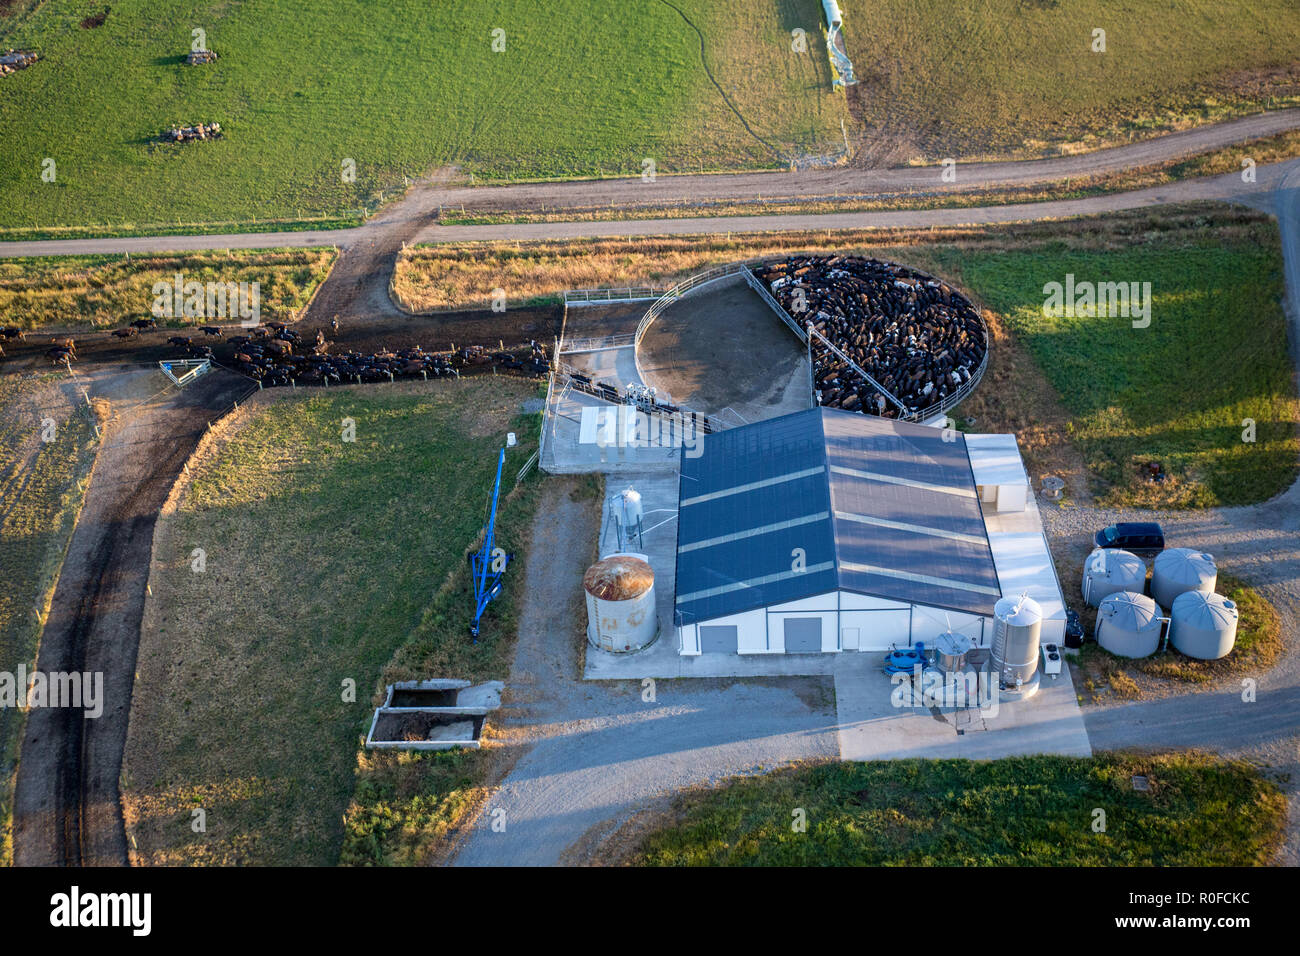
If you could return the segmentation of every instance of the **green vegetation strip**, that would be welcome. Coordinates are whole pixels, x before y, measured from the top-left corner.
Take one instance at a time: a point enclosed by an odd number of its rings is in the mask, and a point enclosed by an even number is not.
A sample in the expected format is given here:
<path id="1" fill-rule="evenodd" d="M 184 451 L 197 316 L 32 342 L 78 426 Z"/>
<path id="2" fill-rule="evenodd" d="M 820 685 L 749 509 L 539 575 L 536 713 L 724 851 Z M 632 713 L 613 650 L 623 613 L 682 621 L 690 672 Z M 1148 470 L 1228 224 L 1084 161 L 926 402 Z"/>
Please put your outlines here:
<path id="1" fill-rule="evenodd" d="M 481 527 L 499 449 L 509 428 L 521 439 L 506 458 L 505 489 L 536 446 L 540 420 L 520 413 L 522 402 L 537 395 L 537 384 L 502 376 L 452 382 L 340 389 L 284 397 L 253 413 L 199 466 L 175 513 L 160 523 L 151 602 L 146 614 L 124 772 L 124 808 L 142 863 L 333 865 L 344 841 L 344 817 L 357 784 L 358 741 L 368 726 L 383 670 L 399 647 L 415 643 L 422 677 L 503 678 L 513 644 L 513 605 L 508 598 L 493 604 L 477 647 L 468 640 L 470 594 L 465 557 Z M 533 477 L 503 504 L 500 545 L 516 554 L 506 595 L 516 592 L 524 567 L 520 533 L 529 525 Z M 191 830 L 191 810 L 206 810 L 207 832 Z M 206 553 L 206 571 L 193 571 L 194 548 Z M 342 441 L 345 418 L 355 423 L 355 442 Z M 436 769 L 475 757 L 429 761 Z"/>
<path id="2" fill-rule="evenodd" d="M 80 507 L 85 482 L 91 471 L 95 454 L 91 423 L 85 412 L 73 409 L 61 396 L 57 382 L 65 376 L 51 375 L 28 377 L 0 376 L 0 542 L 0 670 L 14 675 L 20 666 L 34 668 L 40 634 Z M 24 711 L 0 706 L 0 867 L 12 862 L 12 802 L 18 754 L 24 723 Z M 49 442 L 41 439 L 47 416 L 54 422 Z"/>
<path id="3" fill-rule="evenodd" d="M 956 760 L 824 764 L 742 779 L 679 799 L 673 823 L 646 836 L 633 860 L 641 865 L 868 866 L 1245 866 L 1270 864 L 1283 836 L 1287 803 L 1279 789 L 1247 765 L 1201 755 L 1144 756 L 1103 754 L 1091 759 L 1042 756 L 979 762 Z M 1146 776 L 1150 791 L 1134 790 L 1133 776 Z M 800 810 L 807 826 L 804 833 L 796 828 Z"/>

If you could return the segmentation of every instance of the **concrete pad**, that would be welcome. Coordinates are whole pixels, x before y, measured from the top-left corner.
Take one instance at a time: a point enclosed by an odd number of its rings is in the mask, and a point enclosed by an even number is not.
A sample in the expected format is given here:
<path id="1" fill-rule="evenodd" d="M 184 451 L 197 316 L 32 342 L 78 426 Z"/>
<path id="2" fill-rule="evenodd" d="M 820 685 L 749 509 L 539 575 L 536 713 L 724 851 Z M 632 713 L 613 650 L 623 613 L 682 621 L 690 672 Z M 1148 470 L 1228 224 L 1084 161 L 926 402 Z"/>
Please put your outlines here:
<path id="1" fill-rule="evenodd" d="M 595 351 L 563 352 L 560 356 L 560 360 L 596 381 L 602 381 L 614 386 L 623 392 L 630 383 L 643 384 L 636 367 L 635 352 L 631 344 L 620 347 L 600 349 Z M 662 390 L 659 398 L 664 399 Z"/>
<path id="2" fill-rule="evenodd" d="M 626 475 L 632 477 L 653 472 L 677 474 L 681 456 L 680 444 L 642 445 L 638 444 L 613 446 L 581 442 L 583 408 L 615 409 L 620 407 L 575 390 L 551 395 L 544 416 L 544 447 L 540 464 L 543 470 L 552 474 L 574 474 L 597 473 Z"/>
<path id="3" fill-rule="evenodd" d="M 996 711 L 981 712 L 978 708 L 960 711 L 951 708 L 895 707 L 891 701 L 892 683 L 881 667 L 882 654 L 872 653 L 836 655 L 835 680 L 841 759 L 858 761 L 911 758 L 962 758 L 986 760 L 1018 755 L 1051 754 L 1091 757 L 1092 751 L 1067 664 L 1058 678 L 1043 676 L 1039 693 L 1025 700 L 999 701 Z"/>
<path id="4" fill-rule="evenodd" d="M 739 274 L 705 284 L 674 300 L 649 327 L 636 354 L 646 384 L 671 392 L 679 403 L 733 425 L 761 420 L 812 407 L 811 369 L 805 346 Z"/>
<path id="5" fill-rule="evenodd" d="M 829 676 L 834 673 L 837 654 L 763 654 L 759 655 L 705 654 L 683 657 L 677 653 L 675 632 L 671 632 L 653 645 L 634 654 L 615 655 L 588 646 L 584 680 L 638 680 L 648 677 L 657 679 L 694 678 L 755 678 L 817 676 Z"/>

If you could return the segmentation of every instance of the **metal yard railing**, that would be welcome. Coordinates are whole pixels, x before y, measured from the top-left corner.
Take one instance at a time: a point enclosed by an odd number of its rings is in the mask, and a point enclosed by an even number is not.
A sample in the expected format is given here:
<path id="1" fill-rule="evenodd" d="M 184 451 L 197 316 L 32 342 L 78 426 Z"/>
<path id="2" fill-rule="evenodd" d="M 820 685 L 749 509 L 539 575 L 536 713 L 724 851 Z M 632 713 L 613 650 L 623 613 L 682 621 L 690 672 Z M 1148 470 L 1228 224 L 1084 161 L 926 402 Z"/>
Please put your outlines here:
<path id="1" fill-rule="evenodd" d="M 583 289 L 567 290 L 562 293 L 565 305 L 607 302 L 649 300 L 657 298 L 667 290 L 663 287 L 641 286 L 639 287 Z"/>
<path id="2" fill-rule="evenodd" d="M 564 354 L 599 351 L 610 349 L 625 348 L 633 345 L 635 340 L 635 333 L 627 333 L 609 336 L 571 339 L 566 339 L 562 344 L 562 350 Z"/>
<path id="3" fill-rule="evenodd" d="M 633 340 L 636 369 L 642 382 L 647 380 L 640 362 L 640 345 L 649 328 L 662 313 L 684 295 L 707 284 L 737 275 L 743 276 L 746 282 L 798 337 L 807 346 L 811 341 L 809 335 L 776 299 L 752 271 L 754 266 L 765 264 L 767 259 L 759 258 L 716 267 L 692 276 L 668 289 L 649 308 L 639 323 Z M 923 423 L 946 413 L 966 399 L 980 382 L 987 367 L 989 353 L 987 328 L 985 324 L 985 352 L 980 364 L 969 380 L 961 385 L 958 390 L 941 401 L 920 409 L 908 410 L 896 399 L 848 359 L 823 336 L 816 335 L 841 358 L 850 364 L 883 394 L 892 400 L 900 409 L 899 420 Z"/>

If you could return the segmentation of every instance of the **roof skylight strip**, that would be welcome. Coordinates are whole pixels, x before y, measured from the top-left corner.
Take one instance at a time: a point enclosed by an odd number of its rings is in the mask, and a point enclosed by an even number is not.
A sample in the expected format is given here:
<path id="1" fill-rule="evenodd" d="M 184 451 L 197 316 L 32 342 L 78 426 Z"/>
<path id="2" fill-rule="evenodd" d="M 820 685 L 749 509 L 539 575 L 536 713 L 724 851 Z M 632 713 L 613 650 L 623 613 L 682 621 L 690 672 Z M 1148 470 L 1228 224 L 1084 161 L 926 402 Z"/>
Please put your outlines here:
<path id="1" fill-rule="evenodd" d="M 680 501 L 679 508 L 707 502 L 737 494 L 817 475 L 825 472 L 825 465 L 793 472 L 783 475 L 731 487 L 688 498 L 684 498 Z"/>

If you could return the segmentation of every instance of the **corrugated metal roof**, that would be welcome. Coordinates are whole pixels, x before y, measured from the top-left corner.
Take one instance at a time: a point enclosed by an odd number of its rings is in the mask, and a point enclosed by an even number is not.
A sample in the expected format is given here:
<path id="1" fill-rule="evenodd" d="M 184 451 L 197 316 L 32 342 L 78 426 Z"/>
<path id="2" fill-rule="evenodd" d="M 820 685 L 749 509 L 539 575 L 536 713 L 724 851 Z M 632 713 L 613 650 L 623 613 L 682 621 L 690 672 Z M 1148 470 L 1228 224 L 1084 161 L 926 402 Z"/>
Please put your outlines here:
<path id="1" fill-rule="evenodd" d="M 1015 434 L 973 434 L 964 436 L 976 485 L 1023 485 L 1028 483 Z"/>
<path id="2" fill-rule="evenodd" d="M 676 608 L 685 624 L 843 589 L 884 598 L 988 615 L 1001 594 L 962 435 L 929 427 L 818 408 L 708 435 L 699 458 L 682 457 Z M 796 549 L 802 550 L 802 569 L 796 568 Z"/>

